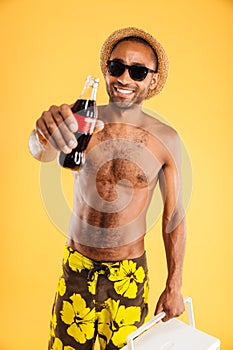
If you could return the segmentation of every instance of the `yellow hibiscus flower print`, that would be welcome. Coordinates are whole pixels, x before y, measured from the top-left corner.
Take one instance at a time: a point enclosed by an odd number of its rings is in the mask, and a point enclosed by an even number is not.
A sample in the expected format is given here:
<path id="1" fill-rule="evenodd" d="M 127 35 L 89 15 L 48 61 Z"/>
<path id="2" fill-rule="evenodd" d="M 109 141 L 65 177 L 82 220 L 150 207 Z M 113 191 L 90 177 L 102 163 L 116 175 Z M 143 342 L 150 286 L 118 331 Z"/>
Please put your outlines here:
<path id="1" fill-rule="evenodd" d="M 114 345 L 120 348 L 125 345 L 127 336 L 138 328 L 134 324 L 140 321 L 141 314 L 141 310 L 139 306 L 135 306 L 125 307 L 124 305 L 120 305 L 120 300 L 116 301 L 110 298 L 105 302 L 105 308 L 103 308 L 99 315 L 99 337 L 100 343 L 106 342 L 108 344 L 111 339 Z M 103 337 L 100 337 L 102 333 Z"/>
<path id="2" fill-rule="evenodd" d="M 120 265 L 119 269 L 110 268 L 110 273 L 109 280 L 114 282 L 115 280 L 114 287 L 114 288 L 118 294 L 130 298 L 135 298 L 137 294 L 138 288 L 137 283 L 141 283 L 143 282 L 145 277 L 145 273 L 143 267 L 141 266 L 137 269 L 136 263 L 130 260 L 125 260 L 120 263 Z"/>
<path id="3" fill-rule="evenodd" d="M 55 336 L 55 333 L 54 332 L 57 325 L 57 318 L 55 312 L 53 312 L 50 318 L 50 336 L 53 337 Z"/>
<path id="4" fill-rule="evenodd" d="M 63 263 L 65 264 L 66 263 L 68 259 L 70 254 L 70 251 L 68 247 L 69 246 L 65 246 L 64 252 Z"/>
<path id="5" fill-rule="evenodd" d="M 94 277 L 93 280 L 89 281 L 88 282 L 88 290 L 91 294 L 95 295 L 96 291 L 96 289 L 98 278 L 98 273 L 96 272 L 93 277 Z"/>
<path id="6" fill-rule="evenodd" d="M 65 294 L 66 290 L 66 285 L 65 280 L 62 276 L 59 280 L 58 287 L 58 294 L 59 292 L 60 296 L 63 296 Z"/>
<path id="7" fill-rule="evenodd" d="M 73 347 L 69 346 L 64 346 L 64 348 L 62 342 L 59 338 L 55 338 L 54 343 L 52 349 L 53 350 L 76 350 Z"/>
<path id="8" fill-rule="evenodd" d="M 143 296 L 145 305 L 146 304 L 148 304 L 149 294 L 149 284 L 148 279 L 147 279 L 144 285 L 144 291 Z"/>
<path id="9" fill-rule="evenodd" d="M 74 338 L 78 343 L 84 344 L 88 340 L 93 339 L 94 335 L 95 310 L 86 307 L 86 301 L 82 298 L 80 294 L 74 294 L 70 297 L 71 303 L 67 301 L 63 301 L 63 307 L 61 313 L 61 318 L 64 323 L 69 325 L 67 332 L 70 336 Z"/>
<path id="10" fill-rule="evenodd" d="M 81 263 L 80 265 L 80 261 L 79 257 L 77 257 L 75 253 L 74 253 L 70 254 L 70 255 L 68 259 L 68 262 L 70 267 L 73 271 L 77 271 L 81 272 L 84 268 L 84 267 Z"/>

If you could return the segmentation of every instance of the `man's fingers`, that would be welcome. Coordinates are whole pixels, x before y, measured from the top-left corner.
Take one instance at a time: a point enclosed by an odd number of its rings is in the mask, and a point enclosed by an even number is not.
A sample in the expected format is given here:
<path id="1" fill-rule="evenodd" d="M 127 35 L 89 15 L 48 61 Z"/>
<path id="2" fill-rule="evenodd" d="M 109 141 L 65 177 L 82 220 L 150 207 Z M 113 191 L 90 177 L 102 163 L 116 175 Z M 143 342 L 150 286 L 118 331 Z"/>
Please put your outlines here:
<path id="1" fill-rule="evenodd" d="M 62 133 L 61 132 L 61 125 L 58 129 L 58 127 L 55 129 L 54 130 L 51 136 L 52 136 L 53 140 L 55 140 L 56 143 L 59 150 L 64 152 L 65 153 L 70 153 L 71 151 L 71 147 L 67 143 L 64 138 Z"/>
<path id="2" fill-rule="evenodd" d="M 156 309 L 155 311 L 155 315 L 161 312 L 161 311 L 165 311 L 166 316 L 161 320 L 165 322 L 172 318 L 180 316 L 184 311 L 185 310 L 183 298 L 180 292 L 175 292 L 177 293 L 170 294 L 165 290 L 161 295 L 157 303 Z"/>
<path id="3" fill-rule="evenodd" d="M 71 108 L 67 105 L 64 104 L 59 107 L 54 105 L 50 107 L 49 111 L 42 113 L 42 119 L 44 122 L 45 127 L 44 130 L 45 136 L 52 145 L 59 150 L 65 153 L 70 153 L 72 149 L 77 146 L 77 141 L 75 136 L 73 132 L 77 131 L 78 125 L 76 120 L 72 113 Z"/>
<path id="4" fill-rule="evenodd" d="M 56 143 L 53 139 L 50 132 L 49 131 L 47 127 L 47 125 L 46 121 L 47 117 L 50 118 L 50 114 L 47 110 L 46 112 L 43 112 L 42 117 L 37 120 L 36 125 L 36 129 L 43 137 L 45 139 L 56 149 L 59 150 L 59 149 Z"/>
<path id="5" fill-rule="evenodd" d="M 71 115 L 69 115 L 65 120 L 65 122 L 70 131 L 73 133 L 78 131 L 78 124 L 76 119 L 73 114 Z"/>
<path id="6" fill-rule="evenodd" d="M 104 128 L 104 122 L 100 120 L 97 119 L 96 122 L 95 127 L 93 133 L 95 134 L 103 130 Z"/>
<path id="7" fill-rule="evenodd" d="M 75 118 L 69 105 L 65 104 L 62 104 L 59 108 L 59 112 L 61 115 L 67 126 L 71 132 L 76 132 L 78 129 L 78 124 L 76 118 Z"/>
<path id="8" fill-rule="evenodd" d="M 59 131 L 66 145 L 71 149 L 77 146 L 77 140 L 75 136 L 68 128 L 66 123 L 64 122 L 59 125 Z M 63 143 L 61 139 L 62 145 Z M 59 133 L 58 136 L 59 138 Z"/>
<path id="9" fill-rule="evenodd" d="M 100 120 L 88 117 L 85 118 L 86 127 L 85 125 L 85 130 L 87 130 L 92 133 L 95 134 L 103 130 L 104 128 L 104 122 Z"/>
<path id="10" fill-rule="evenodd" d="M 172 318 L 166 315 L 162 320 L 162 322 L 166 322 L 170 319 Z"/>
<path id="11" fill-rule="evenodd" d="M 165 322 L 169 320 L 170 319 L 180 316 L 184 311 L 184 306 L 183 308 L 169 307 L 164 307 L 164 311 L 166 314 L 166 316 L 161 320 Z"/>
<path id="12" fill-rule="evenodd" d="M 163 310 L 164 312 L 163 305 L 158 303 L 156 307 L 154 315 L 156 315 L 162 312 Z"/>
<path id="13" fill-rule="evenodd" d="M 78 122 L 73 114 L 70 106 L 66 104 L 63 104 L 59 107 L 54 105 L 50 107 L 48 111 L 43 112 L 41 116 L 36 123 L 36 129 L 45 139 L 50 144 L 56 149 L 65 153 L 70 153 L 77 145 L 77 140 L 74 133 L 78 131 Z M 104 129 L 104 124 L 102 121 L 90 118 L 86 118 L 85 121 L 87 124 L 87 132 L 93 133 L 97 133 Z M 81 122 L 80 128 L 80 132 L 82 132 L 81 128 L 82 124 Z"/>
<path id="14" fill-rule="evenodd" d="M 179 316 L 179 315 L 172 312 L 170 311 L 172 310 L 164 310 L 166 314 L 166 316 L 161 320 L 164 322 L 168 321 L 168 320 L 173 318 Z"/>

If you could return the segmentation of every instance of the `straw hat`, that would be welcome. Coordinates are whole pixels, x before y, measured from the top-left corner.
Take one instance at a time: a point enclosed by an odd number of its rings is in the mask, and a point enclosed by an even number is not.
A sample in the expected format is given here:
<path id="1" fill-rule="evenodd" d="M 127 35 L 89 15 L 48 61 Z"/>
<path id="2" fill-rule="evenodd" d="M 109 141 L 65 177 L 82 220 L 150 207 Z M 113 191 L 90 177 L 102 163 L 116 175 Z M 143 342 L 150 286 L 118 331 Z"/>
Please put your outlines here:
<path id="1" fill-rule="evenodd" d="M 101 49 L 100 56 L 100 63 L 101 69 L 104 75 L 106 74 L 107 68 L 106 64 L 110 57 L 113 49 L 119 41 L 128 37 L 137 37 L 141 38 L 147 42 L 152 48 L 155 52 L 157 56 L 158 62 L 158 68 L 157 70 L 160 76 L 157 86 L 153 90 L 149 90 L 146 98 L 148 99 L 157 94 L 161 91 L 166 81 L 168 73 L 168 59 L 165 51 L 161 44 L 151 35 L 143 30 L 138 28 L 132 27 L 125 28 L 119 29 L 113 32 L 105 41 Z"/>

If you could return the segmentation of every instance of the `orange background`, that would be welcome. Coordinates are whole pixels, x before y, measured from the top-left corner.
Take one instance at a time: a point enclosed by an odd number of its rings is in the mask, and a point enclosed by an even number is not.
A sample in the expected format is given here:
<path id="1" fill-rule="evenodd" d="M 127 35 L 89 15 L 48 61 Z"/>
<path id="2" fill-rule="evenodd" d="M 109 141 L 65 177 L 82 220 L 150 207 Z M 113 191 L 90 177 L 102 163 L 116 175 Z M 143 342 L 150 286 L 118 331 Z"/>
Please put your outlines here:
<path id="1" fill-rule="evenodd" d="M 194 1 L 172 0 L 145 1 L 136 3 L 132 0 L 112 2 L 106 0 L 82 2 L 73 0 L 66 1 L 0 0 L 1 56 L 0 72 L 1 80 L 1 148 L 1 238 L 0 251 L 1 266 L 0 311 L 0 350 L 46 349 L 48 335 L 49 317 L 60 268 L 65 238 L 48 216 L 40 194 L 41 186 L 39 182 L 41 171 L 40 163 L 34 160 L 28 152 L 28 137 L 37 117 L 52 104 L 70 103 L 76 100 L 87 74 L 92 74 L 102 77 L 98 96 L 99 103 L 107 103 L 104 83 L 99 66 L 99 52 L 103 41 L 115 29 L 131 25 L 141 27 L 155 35 L 165 45 L 170 61 L 169 78 L 165 89 L 160 95 L 145 103 L 145 107 L 158 113 L 177 129 L 188 151 L 193 170 L 193 193 L 187 212 L 188 239 L 184 271 L 183 293 L 193 297 L 197 328 L 222 339 L 222 350 L 233 350 L 232 322 L 233 294 L 232 265 L 233 261 L 232 246 L 233 242 L 232 227 L 232 125 L 232 54 L 233 4 L 231 0 L 198 0 Z M 152 312 L 158 297 L 164 286 L 166 275 L 165 259 L 161 237 L 160 222 L 148 233 L 147 246 L 151 282 L 150 303 Z M 63 188 L 68 202 L 72 201 L 72 175 L 66 172 L 62 177 Z"/>

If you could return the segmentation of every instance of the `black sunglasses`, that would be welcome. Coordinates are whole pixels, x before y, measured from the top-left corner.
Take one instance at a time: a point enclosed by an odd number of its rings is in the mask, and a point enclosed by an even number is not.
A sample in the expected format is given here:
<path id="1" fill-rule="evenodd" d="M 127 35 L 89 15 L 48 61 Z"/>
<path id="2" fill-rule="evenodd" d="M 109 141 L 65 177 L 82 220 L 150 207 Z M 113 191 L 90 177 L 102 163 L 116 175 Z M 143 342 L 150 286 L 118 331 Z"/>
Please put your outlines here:
<path id="1" fill-rule="evenodd" d="M 138 64 L 130 65 L 126 65 L 120 61 L 118 60 L 109 60 L 108 59 L 107 64 L 108 71 L 110 75 L 115 77 L 119 77 L 124 73 L 125 69 L 128 69 L 129 74 L 131 78 L 135 81 L 141 81 L 145 79 L 148 73 L 154 73 L 157 71 L 148 68 L 145 66 Z"/>

